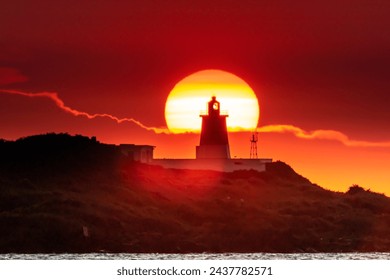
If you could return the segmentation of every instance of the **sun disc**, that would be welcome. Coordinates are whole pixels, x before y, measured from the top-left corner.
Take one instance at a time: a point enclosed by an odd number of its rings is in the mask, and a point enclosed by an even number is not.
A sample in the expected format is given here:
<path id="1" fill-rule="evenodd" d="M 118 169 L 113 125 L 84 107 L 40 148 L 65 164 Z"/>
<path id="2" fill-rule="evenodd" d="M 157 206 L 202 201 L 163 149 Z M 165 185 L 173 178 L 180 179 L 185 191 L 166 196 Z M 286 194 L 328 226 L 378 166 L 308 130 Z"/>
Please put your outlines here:
<path id="1" fill-rule="evenodd" d="M 257 126 L 259 118 L 259 105 L 257 97 L 251 88 L 245 81 L 233 74 L 222 70 L 203 70 L 192 74 L 179 81 L 171 91 L 166 101 L 165 110 L 165 117 L 167 124 L 169 130 L 173 133 L 200 132 L 201 126 L 201 122 L 200 113 L 204 113 L 208 102 L 212 96 L 216 96 L 221 105 L 221 111 L 226 112 L 229 116 L 227 119 L 227 127 L 229 131 L 239 131 L 254 130 Z"/>

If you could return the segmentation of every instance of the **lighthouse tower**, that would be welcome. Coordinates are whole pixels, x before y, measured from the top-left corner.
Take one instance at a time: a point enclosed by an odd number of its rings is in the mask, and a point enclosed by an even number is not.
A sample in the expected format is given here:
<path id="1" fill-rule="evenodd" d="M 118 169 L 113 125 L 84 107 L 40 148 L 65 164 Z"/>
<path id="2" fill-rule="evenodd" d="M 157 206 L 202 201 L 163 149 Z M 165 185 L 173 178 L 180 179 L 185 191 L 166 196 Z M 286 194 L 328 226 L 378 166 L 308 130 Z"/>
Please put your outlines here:
<path id="1" fill-rule="evenodd" d="M 230 153 L 226 122 L 227 114 L 221 114 L 220 107 L 220 102 L 217 101 L 214 95 L 208 103 L 208 110 L 206 114 L 201 114 L 200 117 L 202 117 L 202 124 L 200 140 L 200 145 L 196 147 L 196 159 L 230 159 Z"/>

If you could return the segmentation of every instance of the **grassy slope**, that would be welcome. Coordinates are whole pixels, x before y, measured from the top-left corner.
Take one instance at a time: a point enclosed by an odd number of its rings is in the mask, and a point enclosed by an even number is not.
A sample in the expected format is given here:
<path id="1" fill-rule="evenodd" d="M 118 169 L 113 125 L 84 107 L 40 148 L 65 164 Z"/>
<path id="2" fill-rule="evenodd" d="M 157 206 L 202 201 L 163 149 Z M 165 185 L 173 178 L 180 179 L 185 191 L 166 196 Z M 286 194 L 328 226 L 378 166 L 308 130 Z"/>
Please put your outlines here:
<path id="1" fill-rule="evenodd" d="M 71 137 L 67 135 L 47 135 L 31 137 L 14 142 L 0 143 L 0 252 L 84 252 L 101 250 L 119 252 L 247 252 L 382 251 L 390 251 L 390 198 L 355 187 L 347 194 L 328 191 L 310 183 L 281 161 L 268 165 L 267 172 L 244 171 L 229 173 L 206 171 L 168 170 L 158 167 L 127 162 L 114 147 L 100 144 L 83 137 Z M 82 226 L 88 226 L 90 234 L 88 238 L 83 236 Z"/>

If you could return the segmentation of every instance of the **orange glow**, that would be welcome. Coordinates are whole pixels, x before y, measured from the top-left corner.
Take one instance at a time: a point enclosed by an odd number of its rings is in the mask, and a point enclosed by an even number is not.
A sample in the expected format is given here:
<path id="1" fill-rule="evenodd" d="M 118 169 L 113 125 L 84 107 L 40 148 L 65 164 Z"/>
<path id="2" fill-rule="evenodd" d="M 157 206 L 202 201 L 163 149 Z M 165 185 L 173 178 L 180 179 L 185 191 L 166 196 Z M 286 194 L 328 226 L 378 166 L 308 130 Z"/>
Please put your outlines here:
<path id="1" fill-rule="evenodd" d="M 171 91 L 167 99 L 165 106 L 165 117 L 169 131 L 173 133 L 199 132 L 201 127 L 201 119 L 199 116 L 200 112 L 206 110 L 207 103 L 213 94 L 221 104 L 221 112 L 225 111 L 230 115 L 227 119 L 227 126 L 229 131 L 235 131 L 254 130 L 257 126 L 259 119 L 259 104 L 256 95 L 248 84 L 240 78 L 228 72 L 217 70 L 204 70 L 192 74 L 181 80 Z"/>

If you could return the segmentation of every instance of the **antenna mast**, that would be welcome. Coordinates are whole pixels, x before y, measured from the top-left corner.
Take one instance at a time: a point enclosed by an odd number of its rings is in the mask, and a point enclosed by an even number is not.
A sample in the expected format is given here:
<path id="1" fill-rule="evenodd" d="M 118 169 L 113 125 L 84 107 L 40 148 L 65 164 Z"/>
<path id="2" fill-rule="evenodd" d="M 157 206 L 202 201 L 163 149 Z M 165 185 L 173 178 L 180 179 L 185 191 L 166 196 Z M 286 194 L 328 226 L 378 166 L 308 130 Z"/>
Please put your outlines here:
<path id="1" fill-rule="evenodd" d="M 254 131 L 250 140 L 251 144 L 250 153 L 250 158 L 252 159 L 256 159 L 258 158 L 257 149 L 258 136 L 258 132 Z"/>

